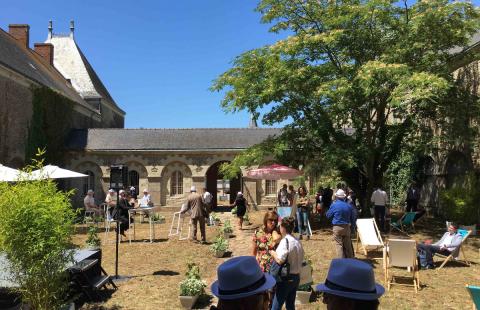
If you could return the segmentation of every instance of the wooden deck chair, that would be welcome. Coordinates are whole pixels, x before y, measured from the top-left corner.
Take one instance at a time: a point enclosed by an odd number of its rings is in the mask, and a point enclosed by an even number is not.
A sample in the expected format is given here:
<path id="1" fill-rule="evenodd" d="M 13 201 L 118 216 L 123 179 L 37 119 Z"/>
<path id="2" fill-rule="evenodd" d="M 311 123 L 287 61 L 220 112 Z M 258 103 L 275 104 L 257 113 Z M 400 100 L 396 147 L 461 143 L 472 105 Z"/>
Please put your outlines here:
<path id="1" fill-rule="evenodd" d="M 406 212 L 398 221 L 390 224 L 392 229 L 395 229 L 399 231 L 408 235 L 406 231 L 407 228 L 410 227 L 414 230 L 412 231 L 415 232 L 414 219 L 416 215 L 416 212 Z"/>
<path id="2" fill-rule="evenodd" d="M 361 243 L 360 249 L 366 257 L 368 255 L 368 251 L 383 250 L 384 244 L 379 230 L 377 226 L 374 218 L 367 218 L 365 219 L 357 219 L 356 223 L 357 231 L 356 252 L 359 253 L 359 246 Z M 377 259 L 384 259 L 382 258 L 374 258 Z"/>
<path id="3" fill-rule="evenodd" d="M 416 294 L 420 286 L 419 272 L 417 260 L 416 240 L 392 239 L 387 241 L 385 253 L 385 262 L 384 266 L 385 276 L 385 281 L 387 284 L 387 289 L 390 290 L 391 285 L 413 286 Z M 396 277 L 392 274 L 391 269 L 393 267 L 400 267 L 407 268 L 408 271 L 412 273 L 413 284 L 406 284 L 395 282 Z"/>
<path id="4" fill-rule="evenodd" d="M 460 262 L 470 267 L 470 263 L 467 259 L 462 246 L 466 239 L 468 238 L 472 231 L 470 229 L 469 231 L 460 229 L 458 231 L 462 236 L 462 242 L 459 247 L 458 251 L 454 252 L 451 254 L 447 256 L 439 253 L 435 253 L 435 256 L 437 256 L 443 259 L 443 261 L 439 268 L 436 270 L 439 270 L 445 266 L 445 264 L 451 260 L 456 260 L 454 261 Z M 463 260 L 459 259 L 460 253 L 463 257 Z"/>
<path id="5" fill-rule="evenodd" d="M 473 303 L 473 310 L 480 310 L 480 287 L 478 286 L 476 286 L 466 285 L 466 288 L 470 295 L 472 299 Z"/>

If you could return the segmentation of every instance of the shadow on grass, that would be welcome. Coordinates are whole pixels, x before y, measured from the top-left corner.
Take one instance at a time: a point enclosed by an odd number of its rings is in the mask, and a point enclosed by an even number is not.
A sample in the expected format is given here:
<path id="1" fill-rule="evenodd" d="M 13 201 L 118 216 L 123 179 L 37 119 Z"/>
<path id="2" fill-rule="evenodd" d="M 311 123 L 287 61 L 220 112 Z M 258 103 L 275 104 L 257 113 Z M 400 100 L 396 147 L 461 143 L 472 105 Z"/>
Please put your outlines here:
<path id="1" fill-rule="evenodd" d="M 141 239 L 131 240 L 131 243 L 150 243 L 150 239 L 148 238 L 143 238 Z M 168 241 L 170 239 L 164 238 L 161 238 L 157 239 L 153 239 L 153 242 L 151 243 L 159 243 Z M 127 239 L 121 242 L 124 243 L 129 243 L 128 236 L 127 234 Z"/>
<path id="2" fill-rule="evenodd" d="M 167 270 L 159 270 L 154 272 L 153 271 L 153 275 L 166 276 L 172 276 L 179 275 L 179 273 L 175 271 Z"/>

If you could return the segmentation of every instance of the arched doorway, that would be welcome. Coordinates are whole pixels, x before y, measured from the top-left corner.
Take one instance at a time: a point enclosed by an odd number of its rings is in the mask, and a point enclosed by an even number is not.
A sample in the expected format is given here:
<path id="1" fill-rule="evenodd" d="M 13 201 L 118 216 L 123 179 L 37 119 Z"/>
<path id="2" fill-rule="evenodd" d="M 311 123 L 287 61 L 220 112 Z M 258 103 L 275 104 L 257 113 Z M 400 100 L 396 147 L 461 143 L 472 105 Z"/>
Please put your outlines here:
<path id="1" fill-rule="evenodd" d="M 450 153 L 447 159 L 446 166 L 446 188 L 449 189 L 455 187 L 460 187 L 465 185 L 466 174 L 470 166 L 470 163 L 467 157 L 462 153 L 457 151 L 453 151 L 455 152 Z"/>
<path id="2" fill-rule="evenodd" d="M 236 196 L 237 192 L 241 191 L 241 176 L 240 174 L 235 178 L 228 180 L 223 180 L 224 176 L 219 170 L 222 164 L 229 161 L 220 161 L 210 166 L 206 173 L 206 187 L 209 192 L 213 195 L 213 207 L 222 206 L 226 206 L 232 204 Z"/>

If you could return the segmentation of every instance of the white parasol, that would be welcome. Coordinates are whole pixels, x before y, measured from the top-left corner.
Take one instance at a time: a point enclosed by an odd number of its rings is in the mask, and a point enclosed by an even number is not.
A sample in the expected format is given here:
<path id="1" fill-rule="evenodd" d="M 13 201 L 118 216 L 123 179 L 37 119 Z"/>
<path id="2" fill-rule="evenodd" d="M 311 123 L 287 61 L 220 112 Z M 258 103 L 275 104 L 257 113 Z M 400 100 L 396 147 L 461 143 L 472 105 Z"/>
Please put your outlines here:
<path id="1" fill-rule="evenodd" d="M 42 168 L 34 171 L 32 171 L 32 172 L 28 178 L 29 179 L 37 180 L 42 179 L 50 179 L 71 178 L 88 177 L 88 175 L 65 169 L 52 165 L 47 165 Z"/>
<path id="2" fill-rule="evenodd" d="M 0 182 L 12 182 L 17 181 L 21 172 L 18 170 L 4 166 L 0 164 Z"/>

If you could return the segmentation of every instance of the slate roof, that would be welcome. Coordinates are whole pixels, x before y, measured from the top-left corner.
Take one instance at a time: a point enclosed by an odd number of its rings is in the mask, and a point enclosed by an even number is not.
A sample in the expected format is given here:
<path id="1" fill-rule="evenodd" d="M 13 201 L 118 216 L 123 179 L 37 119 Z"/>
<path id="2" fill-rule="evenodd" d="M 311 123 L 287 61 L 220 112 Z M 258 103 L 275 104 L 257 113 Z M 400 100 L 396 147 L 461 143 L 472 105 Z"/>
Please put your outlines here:
<path id="1" fill-rule="evenodd" d="M 40 55 L 39 55 L 30 49 L 23 48 L 17 40 L 0 28 L 0 64 L 8 68 L 33 81 L 50 88 L 60 93 L 70 99 L 87 107 L 90 107 L 69 84 L 59 71 L 44 62 Z"/>
<path id="2" fill-rule="evenodd" d="M 204 150 L 242 150 L 259 143 L 271 136 L 278 135 L 281 129 L 273 128 L 193 128 L 191 129 L 95 129 L 75 130 L 71 132 L 67 142 L 67 148 L 74 150 L 106 151 L 125 150 L 157 150 L 161 151 Z"/>
<path id="3" fill-rule="evenodd" d="M 73 86 L 83 98 L 102 98 L 119 111 L 120 113 L 125 114 L 124 110 L 121 110 L 112 97 L 79 47 L 76 43 L 72 35 L 53 34 L 51 38 L 47 39 L 46 43 L 50 43 L 54 45 L 54 65 L 65 77 L 71 80 Z"/>

